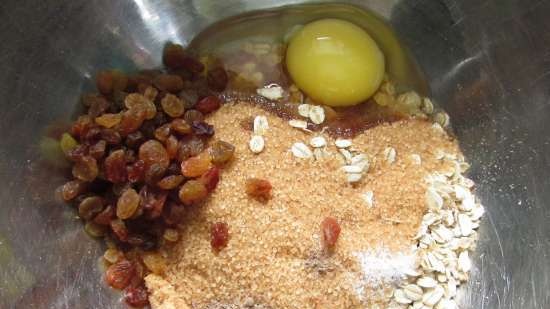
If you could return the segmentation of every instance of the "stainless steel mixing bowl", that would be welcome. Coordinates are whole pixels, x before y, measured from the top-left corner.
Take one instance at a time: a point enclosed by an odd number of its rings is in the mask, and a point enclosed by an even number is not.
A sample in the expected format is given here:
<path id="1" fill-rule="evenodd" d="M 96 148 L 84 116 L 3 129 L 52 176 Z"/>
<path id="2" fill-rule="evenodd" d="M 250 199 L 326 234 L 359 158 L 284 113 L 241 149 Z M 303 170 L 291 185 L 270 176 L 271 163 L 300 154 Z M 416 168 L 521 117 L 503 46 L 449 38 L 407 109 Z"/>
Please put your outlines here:
<path id="1" fill-rule="evenodd" d="M 153 67 L 159 64 L 162 45 L 167 40 L 185 43 L 207 25 L 222 18 L 249 10 L 305 2 L 293 0 L 213 1 L 188 0 L 83 0 L 61 1 L 3 0 L 0 4 L 0 105 L 0 308 L 123 308 L 116 294 L 103 285 L 97 261 L 102 251 L 100 244 L 87 237 L 71 209 L 55 201 L 53 191 L 64 179 L 51 165 L 44 164 L 43 150 L 51 146 L 43 137 L 53 129 L 50 124 L 71 119 L 82 91 L 92 87 L 91 77 L 99 69 L 111 67 Z M 387 18 L 416 57 L 430 84 L 433 96 L 451 115 L 455 131 L 466 155 L 473 165 L 471 175 L 478 184 L 477 190 L 487 210 L 480 232 L 481 236 L 471 279 L 461 301 L 464 308 L 550 308 L 550 206 L 550 86 L 550 1 L 532 0 L 366 0 L 349 2 L 372 9 Z"/>

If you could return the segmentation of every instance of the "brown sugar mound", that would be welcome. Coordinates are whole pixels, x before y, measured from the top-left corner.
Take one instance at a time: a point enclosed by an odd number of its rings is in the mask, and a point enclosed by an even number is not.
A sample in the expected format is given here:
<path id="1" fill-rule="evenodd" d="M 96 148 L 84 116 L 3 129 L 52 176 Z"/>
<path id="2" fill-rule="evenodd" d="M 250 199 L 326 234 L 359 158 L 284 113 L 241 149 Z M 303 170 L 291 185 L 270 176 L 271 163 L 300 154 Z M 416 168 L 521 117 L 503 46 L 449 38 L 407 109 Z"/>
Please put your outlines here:
<path id="1" fill-rule="evenodd" d="M 182 303 L 194 308 L 211 308 L 211 303 L 234 304 L 261 303 L 266 308 L 361 308 L 374 303 L 384 303 L 384 294 L 388 285 L 382 285 L 388 274 L 382 273 L 366 274 L 358 256 L 383 250 L 392 254 L 410 255 L 414 237 L 424 212 L 425 176 L 448 167 L 444 161 L 435 159 L 437 151 L 459 154 L 458 145 L 444 132 L 434 129 L 429 122 L 411 119 L 378 126 L 362 133 L 353 140 L 352 148 L 366 154 L 370 161 L 370 169 L 359 183 L 350 185 L 341 169 L 343 162 L 332 138 L 327 137 L 329 157 L 320 160 L 295 158 L 289 150 L 295 142 L 308 144 L 314 134 L 291 128 L 286 121 L 248 104 L 226 104 L 206 120 L 216 128 L 216 138 L 235 145 L 235 159 L 224 171 L 218 187 L 204 205 L 189 211 L 181 229 L 181 240 L 169 254 L 169 264 L 165 277 L 151 276 L 146 278 L 152 308 L 182 308 Z M 252 153 L 247 147 L 252 133 L 243 128 L 242 121 L 258 115 L 266 115 L 270 127 L 265 134 L 265 149 L 259 154 Z M 341 226 L 341 233 L 332 254 L 323 253 L 319 224 L 328 216 L 336 218 Z M 246 180 L 253 177 L 268 180 L 272 186 L 271 199 L 262 203 L 246 195 L 245 188 Z M 210 243 L 210 225 L 215 222 L 226 222 L 229 228 L 230 239 L 226 247 L 218 253 L 212 250 Z M 395 162 L 389 164 L 384 157 L 386 147 L 394 147 L 396 154 Z M 363 196 L 366 191 L 373 191 L 373 206 L 367 205 Z M 420 155 L 421 165 L 410 156 Z"/>

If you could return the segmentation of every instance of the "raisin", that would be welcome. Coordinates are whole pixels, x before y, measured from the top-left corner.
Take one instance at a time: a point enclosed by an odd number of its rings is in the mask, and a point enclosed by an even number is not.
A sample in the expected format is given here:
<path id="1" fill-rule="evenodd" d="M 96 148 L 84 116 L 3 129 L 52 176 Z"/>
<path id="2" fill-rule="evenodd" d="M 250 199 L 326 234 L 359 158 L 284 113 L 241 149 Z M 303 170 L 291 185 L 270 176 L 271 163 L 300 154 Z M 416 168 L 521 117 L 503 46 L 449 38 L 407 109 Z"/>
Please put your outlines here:
<path id="1" fill-rule="evenodd" d="M 202 63 L 196 59 L 191 57 L 185 57 L 183 63 L 183 67 L 188 71 L 192 73 L 197 74 L 203 72 L 205 67 L 203 63 Z"/>
<path id="2" fill-rule="evenodd" d="M 240 125 L 245 131 L 249 131 L 252 132 L 253 130 L 253 124 L 254 118 L 252 117 L 246 117 L 240 121 Z"/>
<path id="3" fill-rule="evenodd" d="M 138 147 L 145 141 L 145 137 L 142 132 L 138 131 L 128 134 L 125 140 L 125 144 L 129 147 L 134 149 Z"/>
<path id="4" fill-rule="evenodd" d="M 229 236 L 228 225 L 224 222 L 217 222 L 213 224 L 212 224 L 210 232 L 211 238 L 210 240 L 212 248 L 217 251 L 219 251 L 227 246 L 229 240 Z"/>
<path id="5" fill-rule="evenodd" d="M 103 97 L 99 97 L 99 98 L 95 100 L 89 105 L 88 114 L 91 118 L 95 118 L 101 115 L 106 112 L 109 108 L 110 107 L 110 103 L 104 98 Z"/>
<path id="6" fill-rule="evenodd" d="M 96 77 L 96 86 L 99 92 L 105 95 L 109 95 L 114 91 L 120 91 L 125 90 L 128 83 L 128 80 L 125 74 L 117 70 L 108 70 L 104 71 L 100 71 Z"/>
<path id="7" fill-rule="evenodd" d="M 222 165 L 229 161 L 233 158 L 235 147 L 229 143 L 222 141 L 217 141 L 212 144 L 209 152 L 213 163 L 217 165 Z"/>
<path id="8" fill-rule="evenodd" d="M 139 158 L 145 162 L 146 166 L 150 166 L 156 163 L 165 169 L 169 166 L 170 160 L 167 152 L 163 145 L 159 142 L 155 140 L 149 140 L 140 146 L 139 151 Z"/>
<path id="9" fill-rule="evenodd" d="M 163 257 L 158 253 L 143 253 L 142 258 L 143 262 L 147 268 L 148 269 L 153 273 L 159 275 L 163 275 L 165 272 L 167 267 L 165 258 Z"/>
<path id="10" fill-rule="evenodd" d="M 95 93 L 90 93 L 82 95 L 81 100 L 82 104 L 87 107 L 91 107 L 95 102 L 100 101 L 108 101 L 102 95 Z"/>
<path id="11" fill-rule="evenodd" d="M 172 94 L 168 94 L 164 96 L 164 97 L 161 101 L 161 105 L 165 113 L 169 116 L 174 118 L 179 117 L 184 113 L 185 109 L 183 101 L 176 96 Z"/>
<path id="12" fill-rule="evenodd" d="M 172 162 L 167 169 L 166 172 L 167 175 L 180 175 L 181 173 L 181 165 L 176 162 Z"/>
<path id="13" fill-rule="evenodd" d="M 74 162 L 78 162 L 83 157 L 88 155 L 89 151 L 89 146 L 85 144 L 80 144 L 68 151 L 67 156 L 70 160 Z"/>
<path id="14" fill-rule="evenodd" d="M 200 112 L 197 110 L 192 109 L 185 112 L 184 116 L 184 120 L 188 123 L 191 124 L 196 121 L 203 121 L 204 119 L 204 115 Z"/>
<path id="15" fill-rule="evenodd" d="M 119 124 L 121 122 L 122 116 L 122 115 L 118 113 L 116 114 L 109 113 L 101 115 L 95 118 L 95 123 L 103 127 L 108 128 L 112 128 Z"/>
<path id="16" fill-rule="evenodd" d="M 207 75 L 207 79 L 208 87 L 213 90 L 219 92 L 224 91 L 226 87 L 228 82 L 228 77 L 227 73 L 224 69 L 220 67 L 216 67 L 208 71 Z"/>
<path id="17" fill-rule="evenodd" d="M 96 79 L 96 86 L 98 90 L 101 94 L 108 95 L 112 93 L 113 89 L 114 82 L 114 78 L 110 71 L 102 71 L 97 74 Z"/>
<path id="18" fill-rule="evenodd" d="M 126 167 L 127 175 L 128 180 L 133 183 L 138 182 L 144 180 L 146 166 L 144 161 L 142 160 L 137 160 L 135 163 Z"/>
<path id="19" fill-rule="evenodd" d="M 183 182 L 184 178 L 183 176 L 179 175 L 172 175 L 165 177 L 157 183 L 158 187 L 165 190 L 169 190 L 173 189 L 177 187 Z"/>
<path id="20" fill-rule="evenodd" d="M 179 134 L 184 135 L 192 133 L 192 129 L 190 125 L 183 119 L 177 118 L 178 119 L 174 119 L 171 123 L 171 129 L 178 133 Z"/>
<path id="21" fill-rule="evenodd" d="M 93 220 L 96 224 L 105 225 L 109 225 L 115 214 L 114 209 L 111 205 L 108 205 L 105 209 L 95 216 Z"/>
<path id="22" fill-rule="evenodd" d="M 171 69 L 179 69 L 184 68 L 184 62 L 186 57 L 184 47 L 178 44 L 169 43 L 164 47 L 163 54 L 163 62 L 165 66 Z"/>
<path id="23" fill-rule="evenodd" d="M 155 138 L 160 141 L 163 142 L 165 142 L 168 138 L 170 136 L 171 130 L 171 124 L 164 124 L 156 129 L 154 133 Z"/>
<path id="24" fill-rule="evenodd" d="M 137 160 L 136 153 L 133 149 L 126 149 L 125 152 L 125 157 L 126 163 L 133 163 Z"/>
<path id="25" fill-rule="evenodd" d="M 140 286 L 134 287 L 131 286 L 125 289 L 124 294 L 124 301 L 130 306 L 139 308 L 147 306 L 149 303 L 148 296 L 149 296 L 147 291 L 145 287 L 141 285 Z"/>
<path id="26" fill-rule="evenodd" d="M 143 95 L 138 93 L 134 93 L 127 95 L 124 102 L 126 107 L 130 110 L 134 110 L 143 111 L 146 120 L 154 119 L 157 113 L 156 107 L 152 101 L 147 98 Z"/>
<path id="27" fill-rule="evenodd" d="M 104 202 L 102 198 L 98 196 L 91 196 L 83 199 L 80 203 L 78 207 L 78 211 L 79 217 L 83 219 L 88 220 L 92 219 L 95 215 L 99 213 L 103 210 Z"/>
<path id="28" fill-rule="evenodd" d="M 170 135 L 165 142 L 166 148 L 167 153 L 170 159 L 173 159 L 177 157 L 178 152 L 179 148 L 179 144 L 178 140 L 175 136 L 171 135 Z"/>
<path id="29" fill-rule="evenodd" d="M 110 222 L 110 225 L 111 229 L 117 238 L 121 241 L 126 241 L 128 237 L 128 231 L 124 222 L 120 219 L 115 219 Z"/>
<path id="30" fill-rule="evenodd" d="M 177 93 L 183 89 L 184 85 L 183 80 L 180 76 L 171 74 L 161 74 L 157 76 L 156 76 L 153 82 L 154 84 L 159 90 L 164 91 L 171 93 Z"/>
<path id="31" fill-rule="evenodd" d="M 328 249 L 334 248 L 335 245 L 339 237 L 341 230 L 341 228 L 336 219 L 332 217 L 326 217 L 321 224 L 321 231 L 322 235 L 323 243 Z"/>
<path id="32" fill-rule="evenodd" d="M 90 126 L 86 132 L 82 135 L 81 136 L 81 140 L 90 143 L 95 141 L 100 138 L 101 133 L 101 129 L 98 127 L 94 126 Z"/>
<path id="33" fill-rule="evenodd" d="M 83 115 L 78 117 L 78 118 L 73 124 L 71 128 L 71 135 L 75 137 L 76 138 L 78 138 L 85 134 L 91 126 L 92 126 L 93 122 L 91 117 L 87 115 Z"/>
<path id="34" fill-rule="evenodd" d="M 90 156 L 82 156 L 74 165 L 72 171 L 73 176 L 78 179 L 89 182 L 93 181 L 97 177 L 99 172 L 96 160 Z"/>
<path id="35" fill-rule="evenodd" d="M 135 267 L 133 263 L 127 260 L 123 259 L 112 265 L 108 268 L 105 274 L 105 279 L 107 283 L 112 287 L 120 290 L 126 288 L 129 284 L 131 280 L 135 273 Z"/>
<path id="36" fill-rule="evenodd" d="M 208 96 L 197 102 L 197 103 L 194 108 L 204 114 L 207 114 L 215 111 L 220 108 L 221 104 L 221 100 L 216 96 Z"/>
<path id="37" fill-rule="evenodd" d="M 203 141 L 200 138 L 193 136 L 192 137 L 181 142 L 180 145 L 178 153 L 178 161 L 182 162 L 183 161 L 192 156 L 196 156 L 200 154 L 204 149 L 205 146 Z"/>
<path id="38" fill-rule="evenodd" d="M 107 227 L 97 224 L 93 222 L 90 221 L 85 223 L 84 229 L 87 234 L 92 237 L 96 237 L 96 238 L 105 236 L 105 235 L 107 231 Z"/>
<path id="39" fill-rule="evenodd" d="M 179 93 L 179 97 L 182 101 L 184 105 L 185 109 L 192 109 L 198 100 L 198 94 L 192 89 L 184 89 Z"/>
<path id="40" fill-rule="evenodd" d="M 116 214 L 118 218 L 123 219 L 128 219 L 132 217 L 136 211 L 140 203 L 140 197 L 138 193 L 133 189 L 128 189 L 120 196 L 117 202 L 116 210 Z"/>
<path id="41" fill-rule="evenodd" d="M 149 218 L 152 219 L 159 217 L 161 215 L 164 208 L 167 197 L 167 192 L 159 192 L 150 188 L 151 187 L 147 186 L 143 186 L 139 193 L 140 195 L 143 208 L 146 211 Z"/>
<path id="42" fill-rule="evenodd" d="M 201 176 L 209 170 L 211 166 L 211 161 L 210 157 L 207 153 L 203 153 L 198 156 L 192 157 L 184 161 L 181 166 L 182 175 L 189 178 L 192 178 Z"/>
<path id="43" fill-rule="evenodd" d="M 157 163 L 154 163 L 147 167 L 146 166 L 144 177 L 146 183 L 148 184 L 155 185 L 164 175 L 166 171 L 166 167 L 165 169 L 161 164 Z"/>
<path id="44" fill-rule="evenodd" d="M 184 218 L 186 211 L 184 206 L 180 204 L 173 202 L 168 202 L 163 212 L 163 217 L 164 221 L 167 225 L 174 226 L 180 223 Z"/>
<path id="45" fill-rule="evenodd" d="M 266 201 L 271 198 L 271 193 L 272 187 L 269 181 L 263 179 L 255 178 L 251 178 L 246 181 L 246 193 L 250 196 L 258 200 L 262 201 Z"/>
<path id="46" fill-rule="evenodd" d="M 206 173 L 201 176 L 200 180 L 205 186 L 209 192 L 213 191 L 216 187 L 219 181 L 220 177 L 220 170 L 218 167 L 214 166 L 214 167 L 210 168 Z"/>
<path id="47" fill-rule="evenodd" d="M 141 110 L 136 109 L 132 109 L 124 112 L 122 115 L 121 121 L 118 127 L 118 131 L 119 131 L 121 135 L 125 136 L 129 134 L 138 130 L 143 123 L 145 116 L 145 112 Z"/>
<path id="48" fill-rule="evenodd" d="M 192 123 L 192 128 L 195 135 L 200 136 L 210 137 L 214 135 L 214 130 L 213 126 L 208 124 L 208 123 L 201 121 L 196 121 Z"/>
<path id="49" fill-rule="evenodd" d="M 69 201 L 73 199 L 85 191 L 87 187 L 86 183 L 80 180 L 73 180 L 64 184 L 61 189 L 61 193 L 62 197 L 65 201 Z"/>
<path id="50" fill-rule="evenodd" d="M 94 144 L 89 147 L 89 155 L 96 159 L 97 160 L 102 159 L 105 154 L 106 149 L 107 145 L 107 142 L 103 140 L 99 140 L 98 142 Z"/>
<path id="51" fill-rule="evenodd" d="M 116 150 L 111 153 L 104 161 L 104 173 L 107 180 L 114 183 L 120 183 L 125 182 L 127 178 L 126 165 L 126 158 L 124 150 Z"/>
<path id="52" fill-rule="evenodd" d="M 190 205 L 195 204 L 204 200 L 207 196 L 208 192 L 204 184 L 197 180 L 189 180 L 180 188 L 179 195 L 180 200 L 186 205 Z"/>
<path id="53" fill-rule="evenodd" d="M 112 129 L 102 129 L 100 135 L 101 139 L 105 140 L 109 145 L 117 145 L 121 143 L 121 138 L 120 133 Z"/>
<path id="54" fill-rule="evenodd" d="M 157 89 L 151 86 L 147 87 L 143 93 L 143 94 L 146 98 L 152 102 L 155 102 L 156 99 L 158 94 L 159 93 Z"/>
<path id="55" fill-rule="evenodd" d="M 61 149 L 65 155 L 68 155 L 70 151 L 77 147 L 78 146 L 78 142 L 68 133 L 63 133 L 59 142 Z"/>

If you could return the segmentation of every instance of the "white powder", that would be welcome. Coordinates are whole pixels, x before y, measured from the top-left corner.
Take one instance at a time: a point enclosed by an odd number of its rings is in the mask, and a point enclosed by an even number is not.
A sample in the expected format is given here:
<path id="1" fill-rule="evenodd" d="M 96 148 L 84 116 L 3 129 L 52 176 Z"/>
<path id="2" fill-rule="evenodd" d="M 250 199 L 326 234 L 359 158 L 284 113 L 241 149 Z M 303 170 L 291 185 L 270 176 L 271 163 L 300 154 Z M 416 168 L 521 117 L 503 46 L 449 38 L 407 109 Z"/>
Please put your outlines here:
<path id="1" fill-rule="evenodd" d="M 413 272 L 416 268 L 416 263 L 417 259 L 415 251 L 412 247 L 409 252 L 390 252 L 386 247 L 382 247 L 375 250 L 371 250 L 352 253 L 356 257 L 361 269 L 359 286 L 376 286 L 382 284 L 394 283 L 402 280 L 407 273 Z"/>

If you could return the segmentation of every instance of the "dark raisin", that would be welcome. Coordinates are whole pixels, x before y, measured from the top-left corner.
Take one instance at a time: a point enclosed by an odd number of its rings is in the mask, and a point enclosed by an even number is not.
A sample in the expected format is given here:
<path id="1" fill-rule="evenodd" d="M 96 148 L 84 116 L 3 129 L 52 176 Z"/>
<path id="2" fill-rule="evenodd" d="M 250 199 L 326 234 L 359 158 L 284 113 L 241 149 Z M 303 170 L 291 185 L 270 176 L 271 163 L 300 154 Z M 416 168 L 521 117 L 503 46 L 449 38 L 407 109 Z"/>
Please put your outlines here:
<path id="1" fill-rule="evenodd" d="M 164 47 L 163 54 L 163 62 L 165 66 L 171 69 L 179 69 L 184 68 L 184 62 L 186 57 L 184 47 L 178 44 L 169 43 Z"/>
<path id="2" fill-rule="evenodd" d="M 201 176 L 200 180 L 205 186 L 209 192 L 213 191 L 216 187 L 219 181 L 220 177 L 220 170 L 218 167 L 214 166 L 214 167 L 210 168 L 206 173 Z"/>
<path id="3" fill-rule="evenodd" d="M 128 231 L 124 222 L 120 219 L 115 219 L 110 222 L 110 225 L 111 229 L 116 237 L 121 241 L 126 241 L 128 237 Z"/>
<path id="4" fill-rule="evenodd" d="M 137 160 L 135 163 L 126 167 L 128 180 L 133 183 L 141 181 L 143 181 L 145 176 L 145 172 L 146 166 L 144 161 L 142 160 Z"/>
<path id="5" fill-rule="evenodd" d="M 200 136 L 210 137 L 214 135 L 214 127 L 208 123 L 196 121 L 192 123 L 192 128 L 195 135 Z"/>
<path id="6" fill-rule="evenodd" d="M 220 99 L 216 96 L 208 96 L 197 102 L 197 103 L 194 108 L 204 114 L 207 114 L 215 111 L 220 108 L 221 104 L 221 99 Z"/>
<path id="7" fill-rule="evenodd" d="M 102 129 L 100 135 L 101 139 L 105 140 L 108 144 L 113 145 L 117 145 L 121 143 L 121 137 L 119 133 L 113 129 Z"/>
<path id="8" fill-rule="evenodd" d="M 228 80 L 227 72 L 223 68 L 219 67 L 212 69 L 208 71 L 207 76 L 207 81 L 209 88 L 215 91 L 221 92 L 221 91 L 225 90 L 226 86 L 227 86 Z"/>
<path id="9" fill-rule="evenodd" d="M 114 218 L 115 213 L 114 208 L 110 205 L 108 205 L 105 209 L 95 216 L 93 220 L 96 224 L 105 225 L 110 225 L 111 220 Z"/>
<path id="10" fill-rule="evenodd" d="M 182 90 L 184 85 L 183 80 L 180 76 L 171 74 L 161 74 L 157 76 L 156 76 L 154 80 L 154 84 L 159 90 L 164 91 L 171 93 L 177 93 Z"/>
<path id="11" fill-rule="evenodd" d="M 135 149 L 139 147 L 145 140 L 145 137 L 142 132 L 138 131 L 131 133 L 126 136 L 125 143 L 128 147 Z"/>
<path id="12" fill-rule="evenodd" d="M 166 169 L 164 166 L 158 163 L 154 163 L 146 167 L 144 177 L 146 183 L 151 185 L 155 185 L 157 182 L 161 180 L 165 173 Z"/>
<path id="13" fill-rule="evenodd" d="M 97 160 L 101 159 L 105 155 L 106 145 L 107 147 L 107 142 L 103 140 L 101 140 L 89 147 L 89 155 L 91 156 Z"/>
<path id="14" fill-rule="evenodd" d="M 129 306 L 136 307 L 138 308 L 147 306 L 149 304 L 148 295 L 146 288 L 142 285 L 135 287 L 131 287 L 131 286 L 127 288 L 126 289 L 124 293 L 124 300 Z"/>
<path id="15" fill-rule="evenodd" d="M 165 223 L 171 226 L 174 226 L 178 224 L 184 219 L 186 211 L 184 206 L 180 204 L 173 202 L 169 202 L 166 206 L 164 211 L 163 212 L 163 218 Z"/>
<path id="16" fill-rule="evenodd" d="M 105 160 L 104 165 L 104 173 L 107 180 L 114 183 L 120 183 L 125 182 L 127 178 L 126 167 L 126 159 L 124 150 L 116 150 L 111 153 Z"/>

